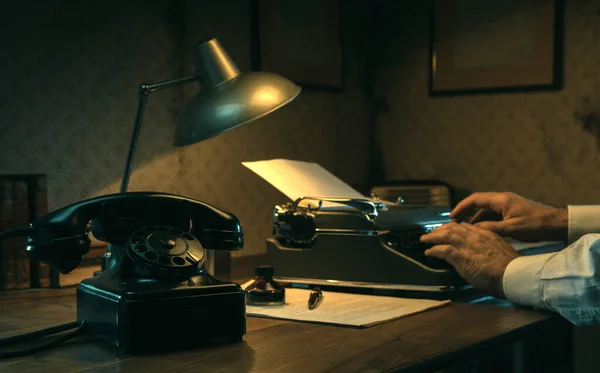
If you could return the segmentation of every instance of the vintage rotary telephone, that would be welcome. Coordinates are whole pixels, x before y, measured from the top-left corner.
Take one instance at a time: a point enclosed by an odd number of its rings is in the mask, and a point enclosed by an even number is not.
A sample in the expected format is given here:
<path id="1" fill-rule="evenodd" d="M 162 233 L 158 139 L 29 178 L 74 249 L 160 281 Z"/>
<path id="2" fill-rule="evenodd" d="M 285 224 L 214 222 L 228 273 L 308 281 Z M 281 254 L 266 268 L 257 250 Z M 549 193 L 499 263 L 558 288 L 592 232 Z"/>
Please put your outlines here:
<path id="1" fill-rule="evenodd" d="M 31 260 L 44 262 L 62 273 L 68 273 L 77 267 L 89 249 L 90 241 L 85 227 L 91 221 L 92 232 L 97 239 L 110 243 L 112 254 L 108 265 L 100 274 L 82 281 L 77 288 L 77 322 L 53 328 L 53 332 L 77 328 L 71 335 L 82 333 L 107 341 L 126 352 L 151 352 L 191 347 L 221 339 L 239 341 L 246 332 L 244 292 L 238 284 L 216 280 L 203 267 L 204 250 L 241 250 L 243 246 L 243 233 L 239 220 L 233 214 L 196 200 L 171 194 L 148 192 L 129 192 L 92 198 L 57 210 L 33 222 L 29 228 L 6 232 L 1 235 L 28 236 L 26 250 Z M 42 331 L 35 335 L 21 336 L 0 340 L 0 346 L 33 337 L 46 332 Z"/>

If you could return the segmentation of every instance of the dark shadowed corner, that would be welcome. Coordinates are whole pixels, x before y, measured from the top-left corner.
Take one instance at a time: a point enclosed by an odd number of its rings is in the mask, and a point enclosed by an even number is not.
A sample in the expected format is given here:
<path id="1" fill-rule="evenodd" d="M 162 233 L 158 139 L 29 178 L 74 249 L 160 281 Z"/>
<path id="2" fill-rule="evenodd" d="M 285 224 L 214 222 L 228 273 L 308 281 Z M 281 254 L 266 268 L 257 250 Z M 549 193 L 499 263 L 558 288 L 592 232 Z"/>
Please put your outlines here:
<path id="1" fill-rule="evenodd" d="M 597 103 L 591 103 L 591 99 L 588 95 L 582 102 L 582 109 L 576 110 L 573 112 L 573 116 L 576 121 L 582 128 L 586 132 L 591 134 L 596 138 L 597 146 L 600 150 L 600 105 Z"/>

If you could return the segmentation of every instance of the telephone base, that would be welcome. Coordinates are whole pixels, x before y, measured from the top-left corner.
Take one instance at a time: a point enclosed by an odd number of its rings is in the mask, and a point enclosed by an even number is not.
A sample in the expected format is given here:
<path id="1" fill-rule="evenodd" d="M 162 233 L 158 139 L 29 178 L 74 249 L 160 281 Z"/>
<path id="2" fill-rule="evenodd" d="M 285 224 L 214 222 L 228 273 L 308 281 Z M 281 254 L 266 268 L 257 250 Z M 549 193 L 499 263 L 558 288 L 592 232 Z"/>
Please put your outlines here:
<path id="1" fill-rule="evenodd" d="M 246 332 L 245 303 L 245 294 L 238 284 L 218 281 L 206 273 L 201 273 L 182 284 L 178 283 L 169 285 L 152 279 L 134 279 L 130 282 L 111 275 L 111 270 L 94 277 L 83 280 L 77 289 L 77 305 L 78 321 L 87 320 L 86 334 L 93 338 L 99 338 L 117 347 L 126 353 L 158 353 L 198 347 L 216 343 L 241 341 Z"/>

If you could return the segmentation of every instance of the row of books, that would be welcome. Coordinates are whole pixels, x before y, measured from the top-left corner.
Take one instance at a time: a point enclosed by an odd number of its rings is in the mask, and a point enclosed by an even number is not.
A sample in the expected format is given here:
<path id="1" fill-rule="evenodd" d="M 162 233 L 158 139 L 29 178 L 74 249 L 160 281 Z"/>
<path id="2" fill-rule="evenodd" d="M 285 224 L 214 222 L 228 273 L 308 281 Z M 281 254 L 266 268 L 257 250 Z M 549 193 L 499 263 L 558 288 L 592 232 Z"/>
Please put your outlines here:
<path id="1" fill-rule="evenodd" d="M 89 254 L 85 256 L 80 266 L 70 274 L 63 275 L 54 270 L 44 263 L 30 261 L 26 252 L 26 237 L 10 237 L 0 241 L 0 291 L 17 290 L 35 288 L 54 288 L 77 285 L 82 279 L 93 276 L 94 271 L 100 270 L 101 259 L 106 249 L 106 244 L 93 239 L 93 244 Z M 45 215 L 48 211 L 46 175 L 0 175 L 0 232 L 16 228 L 26 227 L 34 220 Z"/>

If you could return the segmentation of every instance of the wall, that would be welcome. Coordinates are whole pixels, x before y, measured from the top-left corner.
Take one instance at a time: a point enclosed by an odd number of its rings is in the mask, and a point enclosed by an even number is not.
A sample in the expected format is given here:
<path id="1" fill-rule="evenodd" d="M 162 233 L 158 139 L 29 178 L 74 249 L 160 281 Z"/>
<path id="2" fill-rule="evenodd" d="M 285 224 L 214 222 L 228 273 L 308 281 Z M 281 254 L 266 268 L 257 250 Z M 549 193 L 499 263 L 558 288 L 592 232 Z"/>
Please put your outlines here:
<path id="1" fill-rule="evenodd" d="M 193 72 L 194 43 L 206 36 L 217 36 L 243 72 L 251 69 L 250 2 L 245 0 L 195 1 L 136 0 L 123 2 L 112 0 L 97 2 L 16 0 L 2 5 L 4 10 L 0 16 L 0 36 L 5 34 L 0 49 L 0 173 L 44 173 L 48 175 L 50 209 L 58 208 L 85 198 L 118 190 L 137 103 L 136 89 L 140 83 L 166 80 Z M 144 120 L 129 189 L 177 193 L 200 199 L 231 211 L 240 218 L 246 234 L 246 248 L 235 256 L 264 253 L 264 239 L 271 233 L 271 213 L 275 204 L 286 202 L 286 198 L 263 180 L 241 166 L 239 162 L 271 158 L 287 158 L 317 162 L 351 184 L 362 183 L 367 175 L 369 142 L 367 77 L 365 73 L 367 38 L 364 5 L 358 1 L 344 1 L 342 9 L 342 30 L 346 87 L 343 93 L 305 91 L 291 104 L 265 118 L 215 138 L 184 148 L 172 148 L 173 134 L 184 104 L 198 89 L 194 86 L 161 91 L 151 95 Z"/>
<path id="2" fill-rule="evenodd" d="M 600 34 L 600 1 L 567 0 L 565 19 L 565 86 L 563 91 L 461 96 L 433 98 L 428 97 L 429 19 L 428 2 L 419 0 L 389 1 L 376 2 L 376 38 L 377 43 L 375 93 L 385 104 L 376 119 L 379 144 L 388 178 L 440 178 L 466 191 L 485 190 L 510 190 L 550 204 L 583 203 L 600 203 L 600 173 L 597 168 L 600 158 L 600 144 L 591 133 L 583 129 L 576 112 L 600 113 L 600 50 L 597 45 Z"/>

